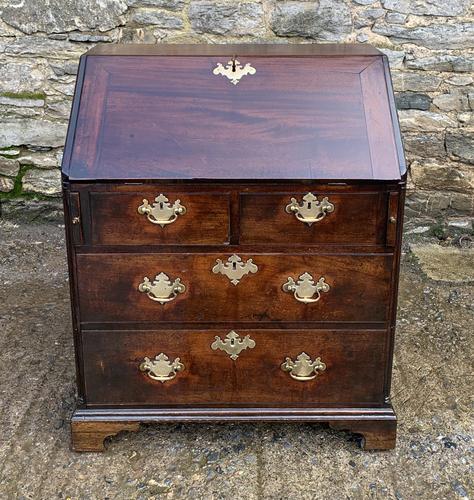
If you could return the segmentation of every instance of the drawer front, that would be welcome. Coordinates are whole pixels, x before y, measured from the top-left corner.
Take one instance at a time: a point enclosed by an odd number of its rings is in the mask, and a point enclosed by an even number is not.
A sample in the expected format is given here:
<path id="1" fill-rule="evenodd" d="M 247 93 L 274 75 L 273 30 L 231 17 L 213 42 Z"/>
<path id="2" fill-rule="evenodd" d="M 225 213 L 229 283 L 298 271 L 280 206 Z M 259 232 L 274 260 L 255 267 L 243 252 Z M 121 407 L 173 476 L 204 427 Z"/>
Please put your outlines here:
<path id="1" fill-rule="evenodd" d="M 330 244 L 379 245 L 385 243 L 387 211 L 387 194 L 382 192 L 360 193 L 322 193 L 305 191 L 274 194 L 256 193 L 241 195 L 241 217 L 240 240 L 241 244 L 253 244 L 266 243 L 287 245 L 310 244 Z"/>
<path id="2" fill-rule="evenodd" d="M 90 196 L 92 235 L 92 245 L 141 245 L 194 244 L 198 245 L 211 244 L 227 244 L 229 240 L 230 218 L 230 198 L 228 194 L 170 192 L 148 191 L 136 193 L 111 193 L 91 192 Z"/>
<path id="3" fill-rule="evenodd" d="M 392 256 L 379 254 L 372 255 L 258 254 L 239 254 L 242 274 L 237 284 L 232 284 L 233 264 L 228 260 L 230 254 L 156 254 L 80 254 L 76 256 L 81 320 L 85 322 L 146 321 L 168 321 L 212 323 L 226 321 L 335 321 L 378 322 L 387 320 L 388 314 Z M 283 285 L 290 283 L 289 277 L 293 279 L 296 291 L 284 290 Z M 218 258 L 221 262 L 221 271 L 217 272 Z M 312 279 L 313 285 L 309 282 L 308 273 Z"/>
<path id="4" fill-rule="evenodd" d="M 387 335 L 385 331 L 349 330 L 320 331 L 314 330 L 236 330 L 233 341 L 251 344 L 240 351 L 234 360 L 224 348 L 229 330 L 220 329 L 212 331 L 83 331 L 82 342 L 87 405 L 130 405 L 143 404 L 157 406 L 193 404 L 211 405 L 230 404 L 256 405 L 265 404 L 281 406 L 328 405 L 382 405 Z M 216 335 L 222 342 L 216 347 Z M 305 360 L 301 353 L 306 353 L 310 358 Z"/>

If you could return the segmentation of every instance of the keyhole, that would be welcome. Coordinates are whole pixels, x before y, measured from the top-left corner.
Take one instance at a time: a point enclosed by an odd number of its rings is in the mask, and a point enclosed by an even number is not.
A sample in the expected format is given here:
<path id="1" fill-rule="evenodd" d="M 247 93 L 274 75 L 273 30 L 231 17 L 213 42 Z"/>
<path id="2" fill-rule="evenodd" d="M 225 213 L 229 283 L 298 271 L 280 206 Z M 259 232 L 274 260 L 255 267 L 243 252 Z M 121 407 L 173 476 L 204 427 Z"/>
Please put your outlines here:
<path id="1" fill-rule="evenodd" d="M 231 265 L 233 266 L 233 270 L 236 270 L 236 263 L 235 262 Z"/>
<path id="2" fill-rule="evenodd" d="M 307 207 L 309 211 L 311 208 L 311 202 L 308 202 Z"/>
<path id="3" fill-rule="evenodd" d="M 236 70 L 236 56 L 234 56 L 232 60 L 232 72 L 235 72 Z"/>
<path id="4" fill-rule="evenodd" d="M 163 208 L 163 202 L 160 202 L 160 210 L 164 209 Z"/>

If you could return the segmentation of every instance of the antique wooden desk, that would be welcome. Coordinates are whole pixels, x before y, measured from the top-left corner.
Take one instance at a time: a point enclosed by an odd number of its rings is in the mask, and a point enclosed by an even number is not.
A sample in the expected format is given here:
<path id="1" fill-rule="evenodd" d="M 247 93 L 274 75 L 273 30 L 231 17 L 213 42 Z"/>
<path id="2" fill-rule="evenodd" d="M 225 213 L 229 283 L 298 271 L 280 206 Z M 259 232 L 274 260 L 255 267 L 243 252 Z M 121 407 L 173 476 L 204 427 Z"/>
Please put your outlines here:
<path id="1" fill-rule="evenodd" d="M 78 451 L 102 450 L 104 438 L 125 430 L 137 430 L 140 422 L 289 421 L 327 422 L 332 426 L 364 435 L 366 448 L 388 449 L 395 446 L 396 417 L 389 401 L 405 179 L 405 165 L 386 56 L 369 46 L 343 45 L 126 46 L 100 46 L 82 56 L 62 167 L 79 403 L 72 417 L 72 447 Z"/>

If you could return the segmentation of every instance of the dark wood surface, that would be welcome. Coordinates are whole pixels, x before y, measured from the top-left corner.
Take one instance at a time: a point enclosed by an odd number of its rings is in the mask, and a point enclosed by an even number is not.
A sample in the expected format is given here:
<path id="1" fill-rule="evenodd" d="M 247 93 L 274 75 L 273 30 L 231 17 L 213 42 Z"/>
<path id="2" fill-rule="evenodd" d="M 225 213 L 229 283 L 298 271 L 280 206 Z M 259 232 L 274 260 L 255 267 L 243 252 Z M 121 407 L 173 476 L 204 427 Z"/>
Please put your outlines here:
<path id="1" fill-rule="evenodd" d="M 379 50 L 368 44 L 316 44 L 311 44 L 99 44 L 88 51 L 86 55 L 138 56 L 142 55 L 159 56 L 179 56 L 183 57 L 194 56 L 226 56 L 230 54 L 237 56 L 263 56 L 267 57 L 284 56 L 293 58 L 315 56 L 340 57 L 369 56 L 381 56 L 382 54 Z"/>
<path id="2" fill-rule="evenodd" d="M 339 405 L 377 406 L 383 404 L 386 332 L 373 330 L 367 331 L 279 330 L 237 330 L 240 336 L 250 335 L 256 344 L 254 348 L 243 350 L 234 362 L 225 351 L 210 349 L 216 335 L 223 339 L 229 330 L 217 329 L 200 331 L 90 331 L 83 333 L 84 369 L 87 405 L 146 405 L 158 406 L 196 404 L 209 406 L 214 404 L 258 406 L 264 404 L 280 406 L 314 406 Z M 314 380 L 304 382 L 295 380 L 280 368 L 287 356 L 294 360 L 303 350 L 313 359 L 319 357 L 328 367 Z M 178 357 L 185 367 L 173 380 L 162 382 L 153 380 L 138 369 L 145 356 L 151 358 L 163 352 L 172 360 Z"/>
<path id="3" fill-rule="evenodd" d="M 289 252 L 277 255 L 240 253 L 240 257 L 245 263 L 250 257 L 259 268 L 257 273 L 243 276 L 239 284 L 233 285 L 227 276 L 212 273 L 212 269 L 218 259 L 226 261 L 230 254 L 224 252 L 215 254 L 192 253 L 188 254 L 77 254 L 79 303 L 82 320 L 87 321 L 106 321 L 131 322 L 143 320 L 154 321 L 182 321 L 214 323 L 233 320 L 236 324 L 248 321 L 384 321 L 388 319 L 390 286 L 392 269 L 392 257 L 388 255 L 293 255 Z M 138 291 L 138 286 L 146 276 L 152 281 L 159 272 L 164 272 L 173 280 L 179 277 L 187 289 L 171 302 L 162 305 L 149 299 L 146 294 Z M 297 301 L 292 294 L 283 292 L 282 286 L 291 275 L 296 281 L 303 272 L 309 272 L 316 281 L 323 276 L 331 289 L 322 294 L 318 303 L 306 304 Z"/>
<path id="4" fill-rule="evenodd" d="M 73 450 L 86 451 L 102 450 L 104 439 L 123 430 L 137 430 L 140 422 L 269 421 L 329 422 L 331 426 L 363 435 L 366 449 L 389 449 L 395 445 L 396 418 L 389 401 L 406 170 L 386 57 L 367 45 L 302 45 L 281 46 L 98 46 L 81 59 L 62 168 L 78 386 L 78 407 L 72 418 Z M 136 211 L 145 198 L 151 202 L 160 193 L 187 206 L 187 213 L 165 229 L 152 224 Z M 284 211 L 292 196 L 299 200 L 308 192 L 329 198 L 336 210 L 310 227 Z M 165 306 L 151 300 L 137 288 L 145 276 L 151 279 L 160 272 L 182 279 L 187 291 Z M 290 276 L 296 279 L 307 270 L 316 280 L 324 276 L 331 289 L 316 304 L 302 304 L 281 288 Z M 279 367 L 287 355 L 294 358 L 304 350 L 313 358 L 320 356 L 327 365 L 326 371 L 310 382 L 295 381 Z M 152 358 L 161 352 L 181 359 L 186 369 L 163 384 L 148 377 L 137 368 L 144 356 Z M 236 287 L 226 276 L 211 273 L 217 258 L 225 261 L 233 252 L 258 265 L 258 273 L 244 276 Z M 216 334 L 223 338 L 231 329 L 254 338 L 257 347 L 243 351 L 235 362 L 223 351 L 210 349 Z M 218 62 L 226 63 L 233 55 L 255 66 L 258 73 L 243 78 L 237 86 L 211 72 Z"/>
<path id="5" fill-rule="evenodd" d="M 230 198 L 228 194 L 195 193 L 178 192 L 168 196 L 171 204 L 178 199 L 186 209 L 186 214 L 178 216 L 176 221 L 164 227 L 151 223 L 145 215 L 139 214 L 137 209 L 146 198 L 150 204 L 154 203 L 154 198 L 162 192 L 162 188 L 151 194 L 144 194 L 139 192 L 131 194 L 113 193 L 91 193 L 90 198 L 92 245 L 146 245 L 211 244 L 229 244 L 230 232 Z"/>
<path id="6" fill-rule="evenodd" d="M 288 214 L 284 209 L 290 202 L 290 198 L 295 197 L 300 204 L 303 193 L 297 195 L 293 192 L 289 192 L 273 194 L 264 193 L 254 194 L 242 194 L 241 199 L 241 209 L 240 244 L 278 244 L 289 246 L 303 244 L 311 245 L 316 244 L 363 244 L 368 245 L 385 244 L 384 228 L 387 220 L 386 214 L 387 202 L 385 193 L 378 191 L 354 194 L 322 193 L 315 191 L 314 195 L 318 196 L 319 201 L 325 196 L 334 206 L 334 211 L 327 214 L 325 218 L 310 226 L 296 219 L 294 214 Z M 364 224 L 358 224 L 360 220 L 364 220 Z"/>
<path id="7" fill-rule="evenodd" d="M 123 431 L 137 431 L 141 422 L 146 423 L 182 422 L 191 423 L 230 422 L 307 422 L 318 423 L 325 422 L 335 429 L 349 430 L 362 436 L 362 447 L 367 450 L 387 450 L 395 447 L 397 418 L 391 406 L 387 404 L 382 408 L 331 408 L 299 407 L 277 408 L 273 407 L 245 408 L 240 407 L 218 408 L 193 407 L 131 408 L 118 407 L 110 408 L 76 409 L 71 420 L 72 447 L 74 451 L 105 451 L 104 440 Z"/>
<path id="8" fill-rule="evenodd" d="M 212 71 L 218 62 L 228 62 L 221 56 L 119 56 L 115 55 L 87 56 L 79 108 L 72 119 L 75 134 L 67 140 L 73 144 L 63 163 L 63 172 L 71 179 L 362 179 L 398 180 L 405 171 L 403 160 L 398 153 L 398 127 L 393 121 L 389 94 L 391 90 L 386 79 L 383 57 L 371 55 L 341 57 L 336 54 L 332 57 L 249 56 L 257 71 L 255 75 L 244 77 L 238 85 L 233 85 L 225 77 L 213 75 Z"/>

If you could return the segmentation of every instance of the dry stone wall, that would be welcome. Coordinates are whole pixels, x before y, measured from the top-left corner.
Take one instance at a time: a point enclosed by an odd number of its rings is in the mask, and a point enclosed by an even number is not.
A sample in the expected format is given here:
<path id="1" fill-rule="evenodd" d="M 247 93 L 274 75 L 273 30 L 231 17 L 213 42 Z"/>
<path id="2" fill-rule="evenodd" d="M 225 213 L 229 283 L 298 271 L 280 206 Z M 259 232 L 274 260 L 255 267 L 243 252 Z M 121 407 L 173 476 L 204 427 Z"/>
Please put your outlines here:
<path id="1" fill-rule="evenodd" d="M 349 42 L 371 43 L 386 53 L 390 61 L 400 121 L 411 175 L 407 211 L 409 217 L 436 217 L 461 218 L 466 228 L 470 227 L 474 206 L 474 14 L 471 0 L 321 0 L 317 1 L 247 0 L 51 0 L 12 0 L 0 2 L 0 195 L 4 212 L 42 211 L 56 204 L 60 193 L 60 164 L 79 56 L 95 43 L 213 43 L 238 42 L 304 43 Z"/>

